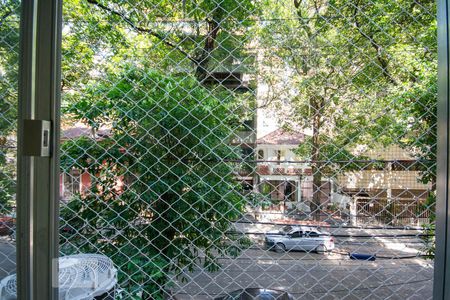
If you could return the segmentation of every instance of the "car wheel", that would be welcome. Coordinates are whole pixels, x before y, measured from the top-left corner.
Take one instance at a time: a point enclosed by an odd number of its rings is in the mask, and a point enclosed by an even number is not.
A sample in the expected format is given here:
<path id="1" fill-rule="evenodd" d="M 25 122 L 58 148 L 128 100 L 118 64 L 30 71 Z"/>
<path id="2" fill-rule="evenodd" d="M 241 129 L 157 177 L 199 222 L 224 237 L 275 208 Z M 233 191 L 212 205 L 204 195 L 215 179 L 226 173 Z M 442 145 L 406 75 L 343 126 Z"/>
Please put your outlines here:
<path id="1" fill-rule="evenodd" d="M 327 249 L 325 245 L 320 245 L 316 248 L 316 252 L 321 254 L 325 254 L 327 251 Z"/>
<path id="2" fill-rule="evenodd" d="M 274 248 L 274 250 L 278 253 L 282 253 L 286 251 L 285 245 L 281 243 L 277 243 Z"/>

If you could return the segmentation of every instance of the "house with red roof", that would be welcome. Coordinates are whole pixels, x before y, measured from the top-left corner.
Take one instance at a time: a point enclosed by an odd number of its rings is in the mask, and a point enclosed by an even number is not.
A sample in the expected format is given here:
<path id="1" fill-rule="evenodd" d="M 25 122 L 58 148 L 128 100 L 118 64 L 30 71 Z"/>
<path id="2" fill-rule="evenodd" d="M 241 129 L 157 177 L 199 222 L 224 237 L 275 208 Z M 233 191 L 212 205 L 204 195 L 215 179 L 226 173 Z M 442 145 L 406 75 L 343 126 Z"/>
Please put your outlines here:
<path id="1" fill-rule="evenodd" d="M 295 153 L 295 149 L 304 141 L 305 137 L 304 133 L 279 128 L 257 139 L 256 144 L 257 167 L 255 173 L 258 191 L 269 198 L 275 205 L 271 208 L 283 212 L 287 209 L 294 208 L 301 208 L 305 210 L 309 209 L 309 204 L 307 204 L 312 198 L 312 178 L 311 169 L 307 162 L 301 160 Z"/>
<path id="2" fill-rule="evenodd" d="M 85 170 L 74 168 L 67 173 L 63 172 L 60 175 L 60 184 L 59 188 L 60 194 L 60 199 L 64 202 L 69 201 L 72 196 L 76 194 L 82 194 L 91 187 L 91 175 Z M 82 137 L 90 137 L 96 140 L 100 140 L 109 136 L 111 132 L 110 128 L 105 128 L 103 127 L 95 131 L 90 127 L 82 123 L 77 123 L 70 126 L 63 126 L 61 132 L 61 142 Z"/>

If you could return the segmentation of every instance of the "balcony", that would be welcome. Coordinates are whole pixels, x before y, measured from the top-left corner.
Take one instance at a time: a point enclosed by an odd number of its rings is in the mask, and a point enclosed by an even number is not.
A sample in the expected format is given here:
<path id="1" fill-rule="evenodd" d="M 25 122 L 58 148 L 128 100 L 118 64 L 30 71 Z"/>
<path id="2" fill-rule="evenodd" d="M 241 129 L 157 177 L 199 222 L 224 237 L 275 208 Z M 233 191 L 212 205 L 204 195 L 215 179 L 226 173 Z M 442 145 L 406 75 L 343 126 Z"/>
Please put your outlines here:
<path id="1" fill-rule="evenodd" d="M 343 174 L 345 175 L 338 176 L 338 181 L 341 186 L 345 188 L 352 189 L 419 189 L 419 190 L 431 188 L 431 184 L 424 184 L 419 182 L 420 172 L 416 171 L 389 171 L 368 170 L 364 171 L 354 171 Z"/>
<path id="2" fill-rule="evenodd" d="M 260 175 L 285 175 L 292 176 L 299 175 L 310 176 L 311 174 L 311 168 L 307 167 L 302 166 L 302 167 L 291 165 L 293 164 L 285 164 L 259 163 L 257 167 L 257 173 Z"/>

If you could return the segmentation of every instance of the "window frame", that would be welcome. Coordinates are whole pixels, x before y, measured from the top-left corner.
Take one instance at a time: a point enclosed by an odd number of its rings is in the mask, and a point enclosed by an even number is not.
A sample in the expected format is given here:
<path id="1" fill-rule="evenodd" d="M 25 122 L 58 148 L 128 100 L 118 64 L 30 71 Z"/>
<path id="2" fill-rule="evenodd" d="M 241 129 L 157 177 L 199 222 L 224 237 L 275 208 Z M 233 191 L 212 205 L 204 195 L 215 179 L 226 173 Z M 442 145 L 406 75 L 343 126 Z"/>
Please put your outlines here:
<path id="1" fill-rule="evenodd" d="M 437 4 L 438 20 L 438 104 L 437 114 L 438 130 L 437 134 L 438 138 L 437 157 L 437 172 L 436 219 L 436 229 L 435 233 L 436 241 L 436 254 L 434 264 L 433 293 L 433 299 L 450 299 L 450 207 L 449 203 L 450 187 L 449 177 L 450 169 L 449 165 L 450 161 L 449 144 L 450 122 L 449 99 L 450 101 L 449 60 L 450 53 L 449 45 L 450 41 L 449 32 L 450 7 L 448 1 L 444 0 L 438 0 Z"/>
<path id="2" fill-rule="evenodd" d="M 304 237 L 304 235 L 302 231 L 298 230 L 295 231 L 289 234 L 289 237 L 292 238 L 300 238 Z M 297 234 L 295 233 L 299 233 L 299 236 L 294 236 L 294 234 Z"/>
<path id="3" fill-rule="evenodd" d="M 17 299 L 37 300 L 42 299 L 54 300 L 58 299 L 58 278 L 59 234 L 58 227 L 60 178 L 59 171 L 60 120 L 61 60 L 62 0 L 33 0 L 27 1 L 21 0 L 20 31 L 20 51 L 18 97 L 18 128 L 17 135 L 18 139 L 17 198 L 17 251 Z M 25 155 L 24 141 L 41 142 L 36 139 L 30 139 L 24 129 L 25 120 L 41 120 L 50 121 L 51 125 L 50 136 L 50 155 L 46 157 Z"/>
<path id="4" fill-rule="evenodd" d="M 19 70 L 18 167 L 17 224 L 18 228 L 17 243 L 18 299 L 58 299 L 57 287 L 51 283 L 54 269 L 53 259 L 58 256 L 58 232 L 57 228 L 59 196 L 59 139 L 60 75 L 61 20 L 62 0 L 22 1 L 20 56 L 21 60 Z M 438 171 L 436 215 L 436 252 L 434 284 L 434 299 L 450 299 L 450 207 L 448 199 L 450 192 L 449 140 L 450 124 L 449 99 L 449 18 L 450 14 L 448 1 L 438 0 L 439 91 L 438 96 L 438 130 L 440 139 L 438 143 Z M 24 136 L 23 123 L 24 119 L 39 119 L 52 121 L 52 156 L 48 158 L 24 157 L 23 152 L 23 142 Z"/>

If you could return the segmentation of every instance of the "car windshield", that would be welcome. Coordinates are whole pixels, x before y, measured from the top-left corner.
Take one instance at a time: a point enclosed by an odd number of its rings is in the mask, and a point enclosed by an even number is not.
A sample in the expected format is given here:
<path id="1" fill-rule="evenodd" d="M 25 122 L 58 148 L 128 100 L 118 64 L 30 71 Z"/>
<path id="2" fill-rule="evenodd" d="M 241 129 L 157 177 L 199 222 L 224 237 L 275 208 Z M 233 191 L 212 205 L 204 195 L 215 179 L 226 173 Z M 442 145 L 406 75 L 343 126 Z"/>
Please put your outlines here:
<path id="1" fill-rule="evenodd" d="M 293 227 L 292 229 L 292 226 L 291 226 L 287 225 L 289 226 L 284 226 L 279 232 L 283 234 L 286 234 L 292 231 Z"/>

